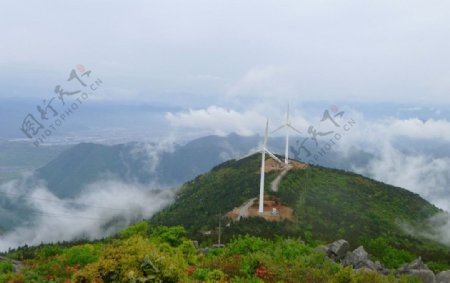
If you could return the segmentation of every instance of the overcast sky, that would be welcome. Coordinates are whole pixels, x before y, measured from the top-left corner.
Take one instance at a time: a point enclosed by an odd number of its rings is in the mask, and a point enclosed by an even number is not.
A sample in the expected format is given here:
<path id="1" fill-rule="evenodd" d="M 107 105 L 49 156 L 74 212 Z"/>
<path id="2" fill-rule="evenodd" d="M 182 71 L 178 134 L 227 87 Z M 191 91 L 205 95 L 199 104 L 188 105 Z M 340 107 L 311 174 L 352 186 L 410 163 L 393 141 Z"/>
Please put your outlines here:
<path id="1" fill-rule="evenodd" d="M 396 102 L 412 104 L 450 104 L 450 1 L 384 1 L 345 0 L 341 1 L 265 1 L 198 0 L 130 1 L 41 1 L 1 0 L 0 5 L 0 91 L 0 97 L 33 97 L 40 100 L 51 94 L 55 85 L 66 79 L 70 70 L 77 64 L 82 64 L 105 81 L 105 92 L 98 95 L 98 99 L 154 102 L 191 108 L 213 105 L 237 107 L 246 102 L 259 102 L 295 100 L 317 100 L 377 102 Z"/>
<path id="2" fill-rule="evenodd" d="M 19 128 L 27 113 L 38 114 L 35 106 L 55 96 L 55 86 L 66 82 L 71 70 L 82 64 L 104 82 L 100 90 L 91 95 L 76 117 L 67 122 L 52 135 L 67 135 L 70 130 L 74 136 L 96 135 L 105 129 L 108 137 L 112 129 L 123 131 L 122 136 L 145 132 L 143 136 L 158 137 L 169 129 L 179 128 L 184 137 L 187 130 L 225 134 L 233 131 L 243 134 L 260 133 L 266 116 L 279 125 L 289 100 L 300 127 L 306 127 L 320 116 L 325 108 L 335 105 L 343 109 L 353 109 L 368 118 L 433 119 L 450 120 L 450 1 L 374 1 L 354 0 L 332 1 L 268 1 L 264 0 L 246 1 L 219 0 L 197 1 L 105 1 L 41 1 L 1 0 L 0 5 L 0 120 L 12 120 L 0 126 L 0 137 L 25 137 Z"/>
<path id="3" fill-rule="evenodd" d="M 294 124 L 305 136 L 310 125 L 318 125 L 325 109 L 344 110 L 346 118 L 356 119 L 357 125 L 340 145 L 345 152 L 358 148 L 374 154 L 367 166 L 353 170 L 382 181 L 407 188 L 449 211 L 450 156 L 441 149 L 450 147 L 450 1 L 446 0 L 328 0 L 202 0 L 121 1 L 103 0 L 0 0 L 0 139 L 29 139 L 19 130 L 27 113 L 37 114 L 36 105 L 54 96 L 54 86 L 65 83 L 71 70 L 80 64 L 92 71 L 92 76 L 103 80 L 102 88 L 89 97 L 89 101 L 52 133 L 51 139 L 61 135 L 64 143 L 69 137 L 77 142 L 89 140 L 106 142 L 168 137 L 175 140 L 210 134 L 224 135 L 234 132 L 244 135 L 261 134 L 267 117 L 271 119 L 271 127 L 278 127 L 282 122 L 287 101 L 291 102 Z M 406 145 L 415 143 L 417 148 L 433 147 L 435 155 L 413 150 L 406 152 L 398 145 L 400 138 Z M 444 233 L 450 235 L 450 219 Z"/>

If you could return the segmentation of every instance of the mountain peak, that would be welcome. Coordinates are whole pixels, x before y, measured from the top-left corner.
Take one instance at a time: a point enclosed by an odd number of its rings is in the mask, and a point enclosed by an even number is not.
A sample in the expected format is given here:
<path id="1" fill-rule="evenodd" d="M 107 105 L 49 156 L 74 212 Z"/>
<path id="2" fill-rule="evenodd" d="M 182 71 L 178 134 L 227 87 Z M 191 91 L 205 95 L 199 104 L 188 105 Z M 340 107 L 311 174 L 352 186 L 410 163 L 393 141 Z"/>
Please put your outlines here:
<path id="1" fill-rule="evenodd" d="M 355 245 L 364 244 L 366 240 L 384 237 L 393 245 L 414 252 L 424 249 L 425 245 L 434 246 L 433 253 L 439 253 L 439 248 L 448 249 L 434 242 L 408 234 L 402 227 L 406 224 L 418 227 L 440 210 L 419 196 L 404 189 L 392 186 L 352 173 L 293 161 L 290 170 L 279 170 L 269 158 L 266 166 L 265 195 L 265 211 L 263 217 L 256 212 L 259 192 L 259 171 L 261 159 L 259 153 L 240 160 L 231 160 L 218 165 L 211 171 L 198 177 L 184 185 L 179 192 L 174 203 L 153 217 L 150 221 L 155 224 L 184 226 L 194 238 L 203 239 L 210 237 L 207 232 L 217 231 L 219 216 L 223 219 L 226 227 L 223 231 L 222 239 L 227 240 L 239 234 L 251 234 L 272 238 L 278 235 L 298 237 L 307 237 L 312 234 L 318 240 L 328 242 L 341 238 L 347 239 Z M 276 190 L 272 185 L 278 181 Z"/>

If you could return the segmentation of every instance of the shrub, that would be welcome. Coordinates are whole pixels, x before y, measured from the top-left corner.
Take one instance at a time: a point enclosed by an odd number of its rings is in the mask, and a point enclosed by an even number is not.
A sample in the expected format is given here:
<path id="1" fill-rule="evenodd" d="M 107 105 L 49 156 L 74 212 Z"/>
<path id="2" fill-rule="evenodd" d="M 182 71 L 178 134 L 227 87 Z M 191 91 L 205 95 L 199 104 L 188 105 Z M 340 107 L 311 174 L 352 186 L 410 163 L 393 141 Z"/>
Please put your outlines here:
<path id="1" fill-rule="evenodd" d="M 73 281 L 82 283 L 98 281 L 99 282 L 126 282 L 141 281 L 146 282 L 152 280 L 152 282 L 186 282 L 187 278 L 187 264 L 183 257 L 182 253 L 179 249 L 173 248 L 167 245 L 162 252 L 161 248 L 140 236 L 134 236 L 126 240 L 117 241 L 105 247 L 100 256 L 98 261 L 90 264 L 75 274 Z"/>
<path id="2" fill-rule="evenodd" d="M 351 267 L 348 267 L 341 269 L 334 277 L 332 281 L 334 283 L 357 283 L 353 270 Z"/>
<path id="3" fill-rule="evenodd" d="M 40 259 L 45 259 L 61 254 L 63 250 L 62 247 L 61 247 L 57 245 L 49 245 L 47 246 L 43 246 L 37 253 L 37 257 Z"/>
<path id="4" fill-rule="evenodd" d="M 206 268 L 197 268 L 193 273 L 192 275 L 195 280 L 204 281 L 208 278 L 207 277 L 209 270 Z"/>
<path id="5" fill-rule="evenodd" d="M 159 226 L 152 230 L 150 237 L 152 241 L 159 242 L 164 242 L 169 244 L 173 247 L 177 247 L 182 244 L 185 239 L 186 231 L 182 226 L 167 227 L 165 226 Z"/>
<path id="6" fill-rule="evenodd" d="M 120 234 L 121 238 L 126 239 L 127 239 L 133 236 L 139 235 L 143 237 L 149 236 L 148 235 L 148 234 L 150 226 L 148 222 L 146 221 L 141 221 L 134 224 L 123 230 Z"/>
<path id="7" fill-rule="evenodd" d="M 229 255 L 233 255 L 238 254 L 244 255 L 248 253 L 257 252 L 255 251 L 260 251 L 266 248 L 270 245 L 270 241 L 266 240 L 256 237 L 246 235 L 248 236 L 241 237 L 243 236 L 240 236 L 232 240 L 227 246 L 227 251 Z"/>
<path id="8" fill-rule="evenodd" d="M 379 238 L 369 241 L 367 246 L 369 253 L 382 262 L 386 267 L 391 268 L 399 268 L 402 264 L 410 262 L 414 260 L 415 256 L 408 252 L 407 251 L 395 248 L 389 245 L 388 241 L 384 237 L 379 237 Z"/>
<path id="9" fill-rule="evenodd" d="M 449 265 L 445 262 L 432 261 L 428 262 L 427 261 L 427 266 L 436 273 L 438 273 L 442 271 L 445 271 L 449 269 Z"/>
<path id="10" fill-rule="evenodd" d="M 63 256 L 67 260 L 66 263 L 69 266 L 73 266 L 77 265 L 84 266 L 90 263 L 97 261 L 99 253 L 95 247 L 94 245 L 88 244 L 84 244 L 86 245 L 76 246 L 72 247 L 64 251 Z"/>
<path id="11" fill-rule="evenodd" d="M 206 280 L 208 282 L 216 282 L 224 280 L 225 276 L 223 272 L 220 270 L 216 270 L 218 269 L 210 271 L 207 273 Z"/>
<path id="12" fill-rule="evenodd" d="M 11 262 L 7 261 L 1 261 L 0 264 L 0 274 L 7 274 L 13 272 L 13 264 Z"/>

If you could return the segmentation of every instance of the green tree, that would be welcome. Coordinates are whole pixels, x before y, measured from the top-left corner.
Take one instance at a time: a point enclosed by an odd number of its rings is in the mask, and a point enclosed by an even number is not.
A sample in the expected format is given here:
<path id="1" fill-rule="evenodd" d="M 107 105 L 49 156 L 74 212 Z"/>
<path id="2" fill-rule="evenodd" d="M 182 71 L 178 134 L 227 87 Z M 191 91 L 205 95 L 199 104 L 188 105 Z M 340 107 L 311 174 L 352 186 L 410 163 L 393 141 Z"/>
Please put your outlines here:
<path id="1" fill-rule="evenodd" d="M 120 234 L 121 237 L 125 239 L 129 238 L 136 235 L 141 235 L 139 236 L 145 237 L 148 235 L 150 227 L 149 223 L 146 221 L 141 221 L 134 224 L 123 230 Z"/>
<path id="2" fill-rule="evenodd" d="M 157 242 L 162 242 L 167 243 L 173 247 L 177 247 L 182 244 L 185 239 L 186 234 L 186 230 L 181 226 L 168 227 L 164 226 L 158 226 L 152 230 L 150 237 L 151 240 Z"/>

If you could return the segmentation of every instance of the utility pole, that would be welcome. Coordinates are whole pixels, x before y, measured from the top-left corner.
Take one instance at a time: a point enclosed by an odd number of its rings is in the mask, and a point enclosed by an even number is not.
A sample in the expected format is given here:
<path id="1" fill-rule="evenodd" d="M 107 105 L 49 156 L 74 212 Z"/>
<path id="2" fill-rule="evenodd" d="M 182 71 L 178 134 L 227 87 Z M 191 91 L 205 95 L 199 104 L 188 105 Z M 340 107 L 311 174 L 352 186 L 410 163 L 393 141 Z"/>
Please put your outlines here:
<path id="1" fill-rule="evenodd" d="M 221 211 L 219 214 L 219 227 L 218 240 L 218 244 L 220 247 L 221 243 Z"/>

